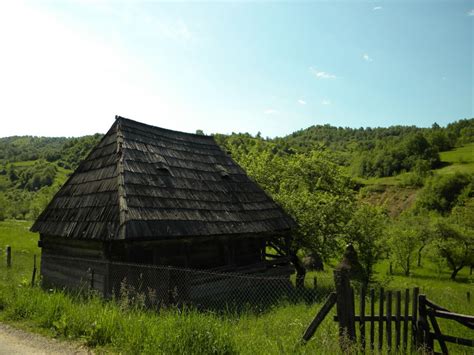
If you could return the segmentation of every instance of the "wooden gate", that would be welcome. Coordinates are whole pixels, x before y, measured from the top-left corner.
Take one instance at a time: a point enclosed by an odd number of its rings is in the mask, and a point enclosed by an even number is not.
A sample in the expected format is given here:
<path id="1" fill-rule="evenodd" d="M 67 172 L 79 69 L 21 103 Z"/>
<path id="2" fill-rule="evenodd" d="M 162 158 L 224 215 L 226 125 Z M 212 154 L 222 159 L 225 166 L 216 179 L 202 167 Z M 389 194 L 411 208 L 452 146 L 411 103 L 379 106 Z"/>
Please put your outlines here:
<path id="1" fill-rule="evenodd" d="M 465 346 L 474 347 L 474 339 L 468 339 L 442 334 L 436 318 L 442 318 L 454 321 L 474 330 L 474 316 L 453 313 L 427 299 L 425 295 L 419 294 L 419 288 L 415 288 L 410 292 L 409 288 L 402 291 L 390 291 L 380 287 L 377 291 L 372 289 L 367 293 L 363 286 L 359 291 L 359 315 L 356 314 L 356 301 L 350 281 L 354 276 L 352 267 L 358 263 L 354 248 L 350 247 L 346 252 L 345 257 L 334 271 L 334 277 L 336 292 L 331 293 L 323 306 L 306 330 L 303 336 L 304 343 L 310 339 L 333 306 L 337 305 L 337 315 L 334 319 L 339 325 L 340 346 L 344 350 L 353 343 L 358 342 L 363 350 L 367 348 L 380 350 L 385 349 L 389 352 L 394 351 L 407 351 L 409 346 L 412 352 L 422 348 L 429 353 L 434 353 L 434 340 L 438 341 L 443 354 L 448 354 L 448 348 L 446 344 L 450 342 Z M 378 302 L 378 310 L 376 310 L 376 298 Z M 357 338 L 357 323 L 359 329 Z"/>

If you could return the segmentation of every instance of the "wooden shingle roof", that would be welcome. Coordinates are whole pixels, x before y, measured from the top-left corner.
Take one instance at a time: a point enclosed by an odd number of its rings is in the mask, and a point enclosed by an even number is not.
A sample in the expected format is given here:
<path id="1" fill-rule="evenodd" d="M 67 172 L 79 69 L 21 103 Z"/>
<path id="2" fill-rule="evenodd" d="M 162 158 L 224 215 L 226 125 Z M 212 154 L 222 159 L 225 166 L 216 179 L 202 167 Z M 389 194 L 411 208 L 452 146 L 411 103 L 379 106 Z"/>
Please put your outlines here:
<path id="1" fill-rule="evenodd" d="M 42 234 L 74 238 L 108 240 L 131 239 L 160 239 L 178 237 L 189 237 L 286 232 L 295 226 L 295 222 L 254 182 L 244 172 L 216 143 L 212 137 L 178 132 L 147 125 L 117 116 L 116 121 L 108 132 L 59 191 L 34 224 L 31 230 Z"/>

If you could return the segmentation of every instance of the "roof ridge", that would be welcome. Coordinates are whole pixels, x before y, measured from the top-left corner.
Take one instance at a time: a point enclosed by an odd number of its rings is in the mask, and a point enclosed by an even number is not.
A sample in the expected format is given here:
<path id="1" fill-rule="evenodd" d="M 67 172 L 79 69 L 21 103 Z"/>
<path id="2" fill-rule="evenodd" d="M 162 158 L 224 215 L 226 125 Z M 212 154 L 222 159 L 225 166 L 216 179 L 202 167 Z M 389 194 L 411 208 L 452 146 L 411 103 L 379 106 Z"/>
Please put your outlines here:
<path id="1" fill-rule="evenodd" d="M 213 136 L 204 134 L 204 135 L 176 130 L 174 130 L 157 126 L 150 124 L 145 123 L 128 118 L 119 115 L 115 115 L 115 119 L 120 122 L 123 121 L 128 121 L 138 125 L 141 126 L 150 127 L 148 128 L 166 131 L 172 133 L 180 134 L 185 135 L 202 138 L 206 138 L 214 140 Z"/>
<path id="2" fill-rule="evenodd" d="M 126 238 L 126 226 L 128 214 L 128 208 L 126 192 L 124 178 L 124 166 L 123 141 L 124 143 L 123 134 L 121 128 L 123 118 L 119 116 L 116 116 L 117 127 L 116 128 L 117 157 L 117 176 L 118 182 L 117 188 L 119 207 L 119 222 L 118 239 L 122 239 L 122 240 Z"/>

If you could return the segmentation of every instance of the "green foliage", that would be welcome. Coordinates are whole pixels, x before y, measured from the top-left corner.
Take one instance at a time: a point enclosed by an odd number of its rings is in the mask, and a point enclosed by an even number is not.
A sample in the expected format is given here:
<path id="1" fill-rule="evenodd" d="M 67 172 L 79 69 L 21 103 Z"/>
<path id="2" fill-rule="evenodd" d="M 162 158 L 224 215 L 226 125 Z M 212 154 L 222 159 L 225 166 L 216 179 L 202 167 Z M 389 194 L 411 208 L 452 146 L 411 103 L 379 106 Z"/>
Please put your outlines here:
<path id="1" fill-rule="evenodd" d="M 358 253 L 359 260 L 365 271 L 365 284 L 369 283 L 373 279 L 374 267 L 377 262 L 382 258 L 385 247 L 384 239 L 385 229 L 388 219 L 382 209 L 365 203 L 363 203 L 358 208 L 353 215 L 348 226 L 348 241 L 354 245 Z"/>
<path id="2" fill-rule="evenodd" d="M 453 175 L 437 175 L 428 179 L 424 187 L 420 192 L 416 204 L 416 208 L 419 210 L 423 209 L 436 211 L 442 213 L 449 213 L 456 204 L 474 195 L 474 177 L 466 174 L 457 173 Z"/>
<path id="3" fill-rule="evenodd" d="M 409 275 L 412 268 L 416 250 L 419 244 L 419 241 L 417 237 L 417 232 L 413 227 L 409 218 L 405 217 L 402 217 L 398 220 L 393 222 L 390 226 L 388 233 L 388 243 L 391 261 L 393 262 L 402 269 L 405 276 Z"/>
<path id="4" fill-rule="evenodd" d="M 435 235 L 433 244 L 438 255 L 445 260 L 447 264 L 452 271 L 451 278 L 455 279 L 457 274 L 463 267 L 474 264 L 474 205 L 460 206 L 455 208 L 450 216 L 445 218 L 439 218 L 436 224 Z"/>
<path id="5" fill-rule="evenodd" d="M 56 162 L 60 166 L 70 169 L 75 169 L 80 161 L 84 159 L 91 149 L 98 143 L 102 136 L 99 133 L 91 136 L 86 136 L 78 138 L 66 138 L 62 137 L 56 138 L 47 137 L 17 136 L 0 138 L 0 161 L 19 162 L 23 161 L 44 160 L 51 162 Z"/>
<path id="6" fill-rule="evenodd" d="M 225 148 L 231 152 L 232 156 L 256 182 L 280 204 L 298 222 L 299 227 L 296 232 L 293 246 L 295 250 L 302 248 L 326 258 L 331 256 L 338 251 L 338 244 L 345 235 L 345 228 L 352 215 L 355 199 L 351 180 L 343 174 L 339 166 L 333 162 L 333 154 L 323 151 L 316 151 L 305 153 L 297 153 L 285 150 L 274 143 L 246 135 L 228 137 L 220 136 L 216 138 Z"/>

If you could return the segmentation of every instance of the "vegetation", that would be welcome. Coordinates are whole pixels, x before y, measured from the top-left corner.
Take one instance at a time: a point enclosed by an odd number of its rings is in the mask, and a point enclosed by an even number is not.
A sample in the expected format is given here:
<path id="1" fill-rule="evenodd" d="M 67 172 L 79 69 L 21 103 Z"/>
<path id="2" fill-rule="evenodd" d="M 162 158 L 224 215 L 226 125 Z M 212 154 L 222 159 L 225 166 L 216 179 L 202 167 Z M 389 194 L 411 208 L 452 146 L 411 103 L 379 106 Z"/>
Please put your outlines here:
<path id="1" fill-rule="evenodd" d="M 38 254 L 37 235 L 27 232 L 31 222 L 17 221 L 0 222 L 0 238 L 2 249 L 6 243 L 13 247 L 13 267 L 8 271 L 3 261 L 0 265 L 0 321 L 35 330 L 54 337 L 79 340 L 91 347 L 104 351 L 120 352 L 125 354 L 148 353 L 177 354 L 200 354 L 204 353 L 219 354 L 275 354 L 333 354 L 340 353 L 337 334 L 337 323 L 332 320 L 334 310 L 329 315 L 310 342 L 304 346 L 300 341 L 302 333 L 321 306 L 319 302 L 309 305 L 304 303 L 290 304 L 283 302 L 279 305 L 262 313 L 245 312 L 240 314 L 228 313 L 216 314 L 192 310 L 164 309 L 158 313 L 146 311 L 138 306 L 122 302 L 104 301 L 94 295 L 82 296 L 65 293 L 59 290 L 44 290 L 30 286 L 33 254 Z M 396 267 L 393 275 L 388 275 L 388 264 L 382 261 L 374 268 L 374 280 L 388 289 L 401 289 L 420 286 L 422 292 L 427 294 L 429 298 L 453 311 L 461 313 L 470 313 L 472 305 L 466 301 L 466 292 L 472 289 L 472 280 L 467 269 L 461 270 L 457 282 L 449 281 L 450 271 L 445 267 L 438 273 L 433 263 L 426 262 L 422 269 L 415 266 L 410 277 L 404 277 Z M 452 323 L 441 325 L 442 329 L 449 329 L 449 333 L 469 338 L 471 330 Z M 331 283 L 332 269 L 322 272 L 311 272 L 310 277 L 317 276 L 321 287 Z M 452 348 L 452 352 L 463 353 L 465 347 Z M 0 253 L 4 261 L 4 249 Z"/>
<path id="2" fill-rule="evenodd" d="M 471 272 L 474 258 L 474 119 L 458 121 L 443 128 L 435 124 L 431 128 L 401 127 L 355 129 L 327 126 L 314 126 L 283 138 L 267 139 L 247 134 L 215 135 L 217 142 L 300 224 L 291 246 L 291 255 L 299 275 L 306 278 L 306 287 L 313 275 L 331 280 L 331 267 L 347 243 L 355 245 L 365 272 L 365 282 L 397 289 L 421 285 L 430 298 L 455 312 L 470 313 L 465 297 L 473 282 Z M 94 296 L 84 298 L 56 291 L 46 292 L 27 286 L 31 274 L 32 254 L 40 254 L 36 244 L 37 236 L 26 231 L 32 222 L 18 221 L 35 219 L 101 135 L 79 138 L 8 137 L 0 139 L 0 252 L 7 243 L 14 247 L 14 268 L 9 272 L 0 264 L 0 319 L 41 328 L 50 335 L 85 340 L 90 346 L 111 347 L 125 353 L 147 352 L 176 353 L 237 353 L 333 353 L 338 351 L 337 330 L 333 322 L 326 322 L 313 341 L 302 347 L 298 338 L 320 305 L 283 304 L 262 314 L 249 313 L 216 315 L 189 310 L 183 313 L 171 308 L 155 314 L 133 307 L 124 309 L 120 303 L 105 302 Z M 309 257 L 313 260 L 306 267 L 299 261 Z M 325 264 L 326 271 L 312 271 L 314 266 L 322 269 Z M 271 252 L 283 252 L 276 244 Z"/>

